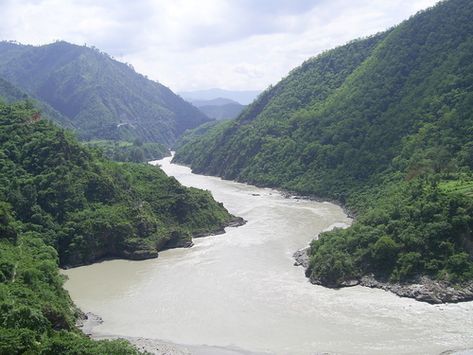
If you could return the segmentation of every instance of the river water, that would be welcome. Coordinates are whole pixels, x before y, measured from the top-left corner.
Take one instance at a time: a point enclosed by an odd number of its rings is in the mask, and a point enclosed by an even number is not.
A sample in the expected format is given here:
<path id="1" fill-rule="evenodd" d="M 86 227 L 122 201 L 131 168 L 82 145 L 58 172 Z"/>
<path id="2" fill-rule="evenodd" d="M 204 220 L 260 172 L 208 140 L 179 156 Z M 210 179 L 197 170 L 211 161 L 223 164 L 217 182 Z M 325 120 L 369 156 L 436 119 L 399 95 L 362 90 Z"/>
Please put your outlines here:
<path id="1" fill-rule="evenodd" d="M 347 354 L 437 354 L 449 349 L 473 348 L 473 302 L 435 306 L 396 296 L 388 292 L 359 287 L 334 290 L 312 285 L 305 279 L 303 268 L 293 266 L 292 254 L 309 243 L 319 232 L 333 227 L 349 225 L 350 221 L 340 207 L 332 204 L 286 198 L 276 191 L 190 173 L 189 168 L 171 164 L 169 157 L 158 162 L 166 173 L 177 178 L 182 184 L 210 190 L 216 200 L 221 201 L 231 213 L 245 218 L 249 223 L 239 228 L 227 228 L 226 234 L 196 239 L 192 248 L 162 251 L 157 259 L 142 261 L 113 260 L 65 271 L 69 278 L 65 285 L 75 303 L 84 311 L 100 315 L 105 322 L 94 329 L 95 335 L 114 335 L 160 339 L 179 344 L 217 346 L 251 352 L 264 352 L 280 354 L 310 354 L 324 352 Z"/>

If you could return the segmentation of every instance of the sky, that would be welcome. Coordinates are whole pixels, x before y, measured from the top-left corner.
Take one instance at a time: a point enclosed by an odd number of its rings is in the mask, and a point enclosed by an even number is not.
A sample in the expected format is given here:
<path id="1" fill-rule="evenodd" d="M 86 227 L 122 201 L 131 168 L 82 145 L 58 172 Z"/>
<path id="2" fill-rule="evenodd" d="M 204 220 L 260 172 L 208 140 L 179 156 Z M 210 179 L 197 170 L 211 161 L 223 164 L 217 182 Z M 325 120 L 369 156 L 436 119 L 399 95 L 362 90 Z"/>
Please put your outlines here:
<path id="1" fill-rule="evenodd" d="M 135 70 L 177 91 L 190 91 L 217 87 L 232 90 L 259 90 L 277 82 L 305 60 L 326 50 L 343 44 L 351 40 L 377 33 L 399 23 L 419 11 L 434 5 L 438 0 L 0 0 L 0 11 L 2 18 L 0 25 L 0 40 L 14 40 L 26 44 L 42 45 L 58 40 L 64 40 L 76 44 L 94 46 L 111 55 L 118 60 L 132 64 Z"/>

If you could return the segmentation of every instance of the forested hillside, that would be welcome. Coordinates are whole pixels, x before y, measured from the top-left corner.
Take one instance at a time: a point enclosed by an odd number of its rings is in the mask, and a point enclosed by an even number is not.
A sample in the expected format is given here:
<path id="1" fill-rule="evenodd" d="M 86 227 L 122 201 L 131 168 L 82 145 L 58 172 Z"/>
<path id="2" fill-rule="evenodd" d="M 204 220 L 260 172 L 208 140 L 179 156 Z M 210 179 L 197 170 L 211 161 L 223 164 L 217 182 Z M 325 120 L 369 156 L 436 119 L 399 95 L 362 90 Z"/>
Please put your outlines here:
<path id="1" fill-rule="evenodd" d="M 170 155 L 169 151 L 166 147 L 159 143 L 144 143 L 137 139 L 133 141 L 135 142 L 102 140 L 95 140 L 87 142 L 86 143 L 89 147 L 97 149 L 107 158 L 115 161 L 124 162 L 147 162 L 155 160 L 158 160 Z"/>
<path id="2" fill-rule="evenodd" d="M 159 142 L 166 145 L 172 144 L 186 129 L 193 128 L 209 120 L 205 115 L 161 84 L 154 82 L 135 72 L 131 66 L 117 61 L 93 48 L 60 42 L 42 46 L 21 45 L 9 42 L 0 42 L 0 75 L 7 80 L 34 98 L 45 102 L 72 121 L 80 138 L 86 140 L 93 139 L 132 140 L 138 138 L 145 142 Z"/>
<path id="3" fill-rule="evenodd" d="M 58 272 L 58 266 L 74 266 L 112 257 L 139 259 L 155 257 L 160 249 L 191 245 L 192 237 L 220 231 L 234 219 L 221 204 L 215 202 L 209 192 L 183 187 L 173 178 L 168 177 L 159 168 L 144 164 L 110 162 L 95 151 L 83 147 L 69 134 L 39 116 L 30 103 L 19 103 L 12 105 L 0 103 L 0 342 L 0 354 L 54 354 L 69 353 L 82 354 L 137 353 L 122 342 L 92 342 L 74 328 L 74 324 L 77 314 L 68 295 L 62 288 L 63 279 Z"/>
<path id="4" fill-rule="evenodd" d="M 268 89 L 235 120 L 215 125 L 206 132 L 193 132 L 184 137 L 178 145 L 175 161 L 191 165 L 193 170 L 262 185 L 280 187 L 303 194 L 309 194 L 338 200 L 357 212 L 359 217 L 351 228 L 323 234 L 311 247 L 311 262 L 308 273 L 313 282 L 337 286 L 371 273 L 381 279 L 393 281 L 411 281 L 421 275 L 458 284 L 473 279 L 473 201 L 473 20 L 473 3 L 468 0 L 449 0 L 420 13 L 389 31 L 333 49 L 307 61 L 275 86 Z"/>
<path id="5" fill-rule="evenodd" d="M 72 122 L 66 117 L 54 109 L 49 105 L 44 102 L 34 99 L 22 90 L 14 86 L 14 85 L 0 77 L 0 99 L 8 103 L 13 103 L 19 101 L 29 100 L 44 116 L 49 118 L 53 121 L 57 123 L 62 127 L 67 128 L 73 130 L 74 126 Z"/>

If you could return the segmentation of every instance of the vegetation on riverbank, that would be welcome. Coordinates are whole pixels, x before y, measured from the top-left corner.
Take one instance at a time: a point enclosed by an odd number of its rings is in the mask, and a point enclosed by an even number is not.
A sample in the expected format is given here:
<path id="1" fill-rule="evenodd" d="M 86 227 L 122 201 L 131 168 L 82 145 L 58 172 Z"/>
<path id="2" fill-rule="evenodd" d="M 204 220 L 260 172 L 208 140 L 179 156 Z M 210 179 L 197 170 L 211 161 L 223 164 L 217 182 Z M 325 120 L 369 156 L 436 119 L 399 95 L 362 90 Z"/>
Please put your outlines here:
<path id="1" fill-rule="evenodd" d="M 214 125 L 205 132 L 194 131 L 184 136 L 177 145 L 175 161 L 189 165 L 198 173 L 204 173 L 336 200 L 356 211 L 358 218 L 351 228 L 324 233 L 310 247 L 311 261 L 307 275 L 327 286 L 340 286 L 363 275 L 372 273 L 384 280 L 409 282 L 422 275 L 456 284 L 473 279 L 473 214 L 471 194 L 473 181 L 473 89 L 473 3 L 466 0 L 449 0 L 420 13 L 396 27 L 385 32 L 326 52 L 306 62 L 273 87 L 268 89 L 235 120 Z"/>
<path id="2" fill-rule="evenodd" d="M 0 354 L 44 353 L 95 354 L 135 354 L 135 350 L 122 342 L 93 342 L 76 330 L 74 324 L 78 314 L 62 285 L 63 280 L 58 271 L 58 266 L 72 266 L 90 263 L 104 258 L 117 257 L 136 259 L 156 257 L 158 251 L 165 248 L 189 245 L 193 236 L 217 232 L 234 219 L 220 203 L 215 202 L 209 192 L 181 186 L 174 178 L 167 177 L 161 169 L 146 164 L 118 163 L 107 160 L 99 153 L 79 144 L 74 137 L 41 117 L 30 104 L 25 102 L 9 105 L 0 102 Z"/>
<path id="3" fill-rule="evenodd" d="M 169 150 L 163 145 L 159 143 L 144 143 L 137 138 L 134 142 L 122 141 L 99 140 L 84 142 L 90 147 L 99 149 L 105 157 L 111 160 L 121 162 L 133 162 L 137 163 L 142 162 L 146 162 L 154 160 L 159 160 L 170 155 Z"/>

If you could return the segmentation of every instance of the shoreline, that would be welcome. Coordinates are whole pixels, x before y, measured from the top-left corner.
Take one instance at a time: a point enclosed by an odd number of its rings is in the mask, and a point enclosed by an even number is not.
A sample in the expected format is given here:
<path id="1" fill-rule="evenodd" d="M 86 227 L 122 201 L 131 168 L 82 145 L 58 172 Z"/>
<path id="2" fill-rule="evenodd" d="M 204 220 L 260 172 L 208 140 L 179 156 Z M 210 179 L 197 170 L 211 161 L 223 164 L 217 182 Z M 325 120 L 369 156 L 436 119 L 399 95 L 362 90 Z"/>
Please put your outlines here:
<path id="1" fill-rule="evenodd" d="M 245 181 L 236 179 L 228 179 L 221 176 L 208 174 L 203 172 L 196 172 L 192 169 L 191 165 L 185 164 L 181 162 L 173 162 L 174 154 L 172 154 L 170 163 L 174 164 L 189 168 L 192 173 L 205 176 L 212 177 L 216 177 L 226 181 L 231 181 L 248 185 L 254 186 L 260 188 L 269 188 L 274 190 L 280 193 L 284 198 L 293 199 L 299 199 L 312 201 L 324 203 L 324 202 L 329 203 L 336 205 L 341 208 L 346 216 L 354 221 L 357 216 L 357 212 L 347 207 L 346 204 L 338 200 L 331 198 L 326 198 L 315 195 L 308 194 L 310 195 L 300 193 L 286 189 L 273 185 L 254 182 Z"/>
<path id="2" fill-rule="evenodd" d="M 173 246 L 154 250 L 153 253 L 148 252 L 142 253 L 123 255 L 107 256 L 98 258 L 92 262 L 86 263 L 81 263 L 72 265 L 68 265 L 60 266 L 60 269 L 66 270 L 71 269 L 78 267 L 86 266 L 107 261 L 116 260 L 121 260 L 140 261 L 144 260 L 155 259 L 159 257 L 159 252 L 172 249 L 179 248 L 190 248 L 195 244 L 191 241 L 183 244 L 177 244 Z M 233 216 L 233 218 L 228 221 L 221 226 L 211 231 L 200 233 L 196 233 L 191 236 L 192 239 L 197 238 L 202 238 L 215 236 L 224 234 L 226 233 L 225 228 L 230 227 L 239 227 L 244 225 L 248 222 L 241 217 Z"/>
<path id="3" fill-rule="evenodd" d="M 191 345 L 178 344 L 165 340 L 140 337 L 113 335 L 106 335 L 95 333 L 94 329 L 105 321 L 99 316 L 90 312 L 85 313 L 81 312 L 81 315 L 77 321 L 76 326 L 80 331 L 93 340 L 126 340 L 135 347 L 138 351 L 155 355 L 266 355 L 270 353 L 252 352 L 232 346 Z"/>
<path id="4" fill-rule="evenodd" d="M 418 277 L 411 283 L 392 283 L 378 280 L 372 275 L 363 275 L 360 279 L 348 280 L 343 283 L 339 288 L 346 287 L 360 286 L 380 289 L 391 292 L 400 297 L 412 298 L 420 302 L 425 302 L 431 304 L 457 303 L 473 301 L 473 281 L 458 285 L 454 285 L 444 281 L 437 281 L 425 276 Z M 305 195 L 292 191 L 268 185 L 236 180 L 225 179 L 223 177 L 199 173 L 201 175 L 216 177 L 224 180 L 237 182 L 255 186 L 261 188 L 270 188 L 279 192 L 284 198 L 306 200 L 331 203 L 339 206 L 347 217 L 355 221 L 357 216 L 356 212 L 348 208 L 345 204 L 333 199 L 327 198 L 323 198 L 313 195 Z M 306 251 L 311 247 L 308 246 L 297 251 L 292 255 L 295 260 L 294 266 L 303 266 L 306 271 L 310 261 Z M 317 280 L 308 278 L 311 283 L 325 287 L 332 288 Z M 191 166 L 176 162 L 176 164 L 188 167 L 194 173 Z"/>
<path id="5" fill-rule="evenodd" d="M 378 280 L 372 275 L 363 275 L 360 279 L 348 280 L 343 283 L 339 288 L 358 286 L 381 289 L 388 292 L 391 292 L 400 297 L 412 298 L 420 302 L 425 302 L 431 304 L 435 304 L 456 303 L 473 301 L 473 282 L 468 283 L 461 285 L 453 285 L 449 283 L 440 281 L 436 281 L 424 276 L 419 277 L 411 283 L 392 283 Z M 309 257 L 307 253 L 309 246 L 297 251 L 292 255 L 295 260 L 294 266 L 302 266 L 306 272 L 309 265 Z M 309 282 L 315 285 L 319 285 L 325 287 L 332 288 L 315 279 L 308 277 Z"/>
<path id="6" fill-rule="evenodd" d="M 94 340 L 118 340 L 116 339 L 126 340 L 142 353 L 158 355 L 257 355 L 263 355 L 267 353 L 260 353 L 250 352 L 239 348 L 201 345 L 189 345 L 177 344 L 159 339 L 155 339 L 140 337 L 135 337 L 115 335 L 105 335 L 96 333 L 94 329 L 105 321 L 100 316 L 90 312 L 84 312 L 74 304 L 78 314 L 75 326 L 80 331 L 88 337 Z M 226 234 L 225 228 L 230 227 L 239 227 L 244 225 L 248 222 L 241 217 L 233 216 L 233 218 L 217 229 L 213 231 L 205 233 L 195 233 L 191 238 L 202 238 Z M 78 265 L 63 267 L 63 269 L 68 269 L 113 260 L 138 260 L 157 259 L 159 255 L 142 259 L 118 257 L 107 257 L 98 259 L 90 263 Z M 178 248 L 189 248 L 193 246 L 193 241 L 186 245 L 179 245 L 172 248 L 165 248 L 158 251 L 161 251 Z"/>

